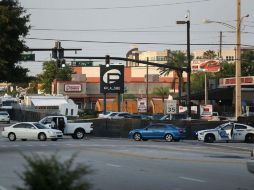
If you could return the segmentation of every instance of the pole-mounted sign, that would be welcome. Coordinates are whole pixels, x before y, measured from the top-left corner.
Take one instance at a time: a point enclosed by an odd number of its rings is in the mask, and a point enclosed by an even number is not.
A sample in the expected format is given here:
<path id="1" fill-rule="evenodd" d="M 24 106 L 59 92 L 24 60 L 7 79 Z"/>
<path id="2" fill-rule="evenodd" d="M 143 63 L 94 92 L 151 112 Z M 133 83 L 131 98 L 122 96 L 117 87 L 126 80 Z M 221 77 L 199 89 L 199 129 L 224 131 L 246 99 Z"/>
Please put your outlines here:
<path id="1" fill-rule="evenodd" d="M 109 65 L 108 67 L 104 65 L 100 65 L 100 92 L 103 93 L 124 93 L 124 65 Z"/>

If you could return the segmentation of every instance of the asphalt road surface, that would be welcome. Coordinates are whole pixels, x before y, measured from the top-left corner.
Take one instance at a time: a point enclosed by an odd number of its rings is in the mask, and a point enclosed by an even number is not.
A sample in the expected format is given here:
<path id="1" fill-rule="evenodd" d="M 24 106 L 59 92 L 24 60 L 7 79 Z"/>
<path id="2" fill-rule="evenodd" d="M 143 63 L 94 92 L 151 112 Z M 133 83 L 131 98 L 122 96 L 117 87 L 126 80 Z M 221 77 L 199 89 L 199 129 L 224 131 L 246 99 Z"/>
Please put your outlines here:
<path id="1" fill-rule="evenodd" d="M 225 190 L 254 190 L 254 175 L 249 173 L 246 168 L 246 162 L 250 157 L 250 150 L 254 149 L 254 144 L 236 143 L 221 143 L 207 144 L 196 141 L 169 142 L 159 141 L 144 141 L 136 142 L 132 140 L 124 139 L 90 138 L 86 140 L 74 140 L 68 137 L 58 141 L 48 141 L 44 142 L 36 141 L 21 141 L 9 142 L 7 139 L 0 137 L 0 190 L 10 190 L 15 189 L 14 186 L 23 186 L 22 182 L 19 178 L 16 173 L 21 173 L 24 169 L 25 160 L 20 153 L 27 155 L 34 153 L 47 156 L 53 154 L 58 154 L 60 160 L 63 161 L 71 157 L 74 153 L 78 153 L 74 164 L 86 164 L 94 171 L 87 178 L 93 185 L 93 190 L 128 190 L 132 189 L 149 190 L 212 190 L 216 189 Z"/>

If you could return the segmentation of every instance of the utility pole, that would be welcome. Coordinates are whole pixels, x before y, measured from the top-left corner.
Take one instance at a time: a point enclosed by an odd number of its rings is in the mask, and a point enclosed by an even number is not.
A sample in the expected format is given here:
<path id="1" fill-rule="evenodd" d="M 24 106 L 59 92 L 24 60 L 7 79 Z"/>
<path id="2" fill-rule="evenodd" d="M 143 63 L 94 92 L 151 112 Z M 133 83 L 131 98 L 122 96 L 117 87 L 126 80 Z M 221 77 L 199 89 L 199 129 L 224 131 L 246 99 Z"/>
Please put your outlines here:
<path id="1" fill-rule="evenodd" d="M 191 118 L 191 104 L 190 100 L 191 88 L 190 80 L 191 70 L 191 64 L 190 47 L 190 20 L 188 20 L 186 21 L 187 27 L 187 58 L 188 62 L 187 71 L 187 82 L 188 86 L 187 93 L 187 106 L 188 118 Z"/>
<path id="2" fill-rule="evenodd" d="M 219 44 L 220 42 L 219 51 L 219 59 L 223 58 L 222 57 L 222 31 L 220 31 L 220 40 Z"/>
<path id="3" fill-rule="evenodd" d="M 241 0 L 236 0 L 237 6 L 237 12 L 236 35 L 237 40 L 236 45 L 236 56 L 235 75 L 236 79 L 235 92 L 235 114 L 236 120 L 242 114 L 241 103 Z"/>
<path id="4" fill-rule="evenodd" d="M 148 90 L 149 86 L 148 81 L 148 63 L 146 66 L 146 94 L 147 100 L 146 98 L 147 110 L 147 114 L 149 112 L 148 107 L 149 109 L 148 102 L 149 104 L 148 97 Z M 149 62 L 149 58 L 147 56 L 147 62 Z"/>

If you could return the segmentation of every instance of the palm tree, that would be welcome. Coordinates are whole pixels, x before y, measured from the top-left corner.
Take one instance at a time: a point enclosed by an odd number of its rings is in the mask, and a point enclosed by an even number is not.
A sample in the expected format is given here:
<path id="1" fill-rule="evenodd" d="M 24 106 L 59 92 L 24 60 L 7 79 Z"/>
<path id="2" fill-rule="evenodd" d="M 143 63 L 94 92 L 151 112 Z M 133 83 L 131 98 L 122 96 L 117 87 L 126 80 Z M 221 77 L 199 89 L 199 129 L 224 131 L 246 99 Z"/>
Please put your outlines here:
<path id="1" fill-rule="evenodd" d="M 185 54 L 183 52 L 179 51 L 172 51 L 170 54 L 170 56 L 166 64 L 169 66 L 172 66 L 180 68 L 187 67 L 187 61 L 186 63 L 187 58 Z M 178 89 L 179 103 L 181 102 L 182 82 L 183 84 L 182 78 L 183 80 L 183 71 L 181 70 L 175 70 L 168 68 L 162 68 L 161 66 L 160 71 L 160 75 L 168 76 L 171 73 L 169 72 L 175 71 L 178 77 L 179 81 Z"/>
<path id="2" fill-rule="evenodd" d="M 153 89 L 153 93 L 152 94 L 159 96 L 162 98 L 162 102 L 164 102 L 164 97 L 169 95 L 169 87 L 163 86 L 158 86 L 160 87 L 156 87 Z"/>
<path id="3" fill-rule="evenodd" d="M 207 50 L 209 51 L 205 51 L 203 54 L 203 58 L 206 59 L 213 59 L 218 56 L 216 54 L 213 50 Z"/>

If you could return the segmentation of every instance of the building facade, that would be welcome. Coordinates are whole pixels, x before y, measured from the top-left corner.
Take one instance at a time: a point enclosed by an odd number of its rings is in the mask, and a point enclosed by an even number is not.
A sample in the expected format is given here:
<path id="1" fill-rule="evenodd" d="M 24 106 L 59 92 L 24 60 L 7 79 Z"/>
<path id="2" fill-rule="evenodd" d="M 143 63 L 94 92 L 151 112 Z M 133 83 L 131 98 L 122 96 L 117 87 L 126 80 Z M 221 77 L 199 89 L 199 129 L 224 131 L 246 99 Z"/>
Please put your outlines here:
<path id="1" fill-rule="evenodd" d="M 52 93 L 56 95 L 57 94 L 62 94 L 70 98 L 77 104 L 78 104 L 80 109 L 95 109 L 96 102 L 100 99 L 103 99 L 103 94 L 100 93 L 100 66 L 95 66 L 93 67 L 75 67 L 73 71 L 77 74 L 72 77 L 72 81 L 59 81 L 55 80 L 52 84 Z M 125 89 L 124 96 L 131 96 L 137 98 L 147 97 L 147 91 L 148 93 L 148 97 L 156 97 L 156 95 L 153 95 L 154 90 L 159 87 L 164 87 L 169 89 L 173 93 L 178 93 L 178 80 L 176 75 L 173 71 L 167 76 L 160 76 L 159 71 L 157 67 L 147 67 L 142 66 L 138 66 L 132 67 L 129 66 L 124 68 L 124 81 Z M 117 99 L 117 94 L 107 94 L 107 99 Z M 184 82 L 186 85 L 186 75 L 184 72 Z M 147 71 L 148 73 L 148 82 L 147 79 Z"/>
<path id="2" fill-rule="evenodd" d="M 221 52 L 221 59 L 225 61 L 232 62 L 232 64 L 235 60 L 236 56 L 236 49 L 234 48 L 230 48 L 232 49 L 222 49 Z M 199 58 L 203 56 L 204 52 L 208 51 L 203 49 L 201 50 L 196 50 L 192 52 L 192 53 L 194 57 L 194 59 L 195 59 Z M 252 48 L 241 47 L 242 54 L 244 51 L 248 51 L 250 50 L 254 51 L 254 49 Z M 219 56 L 219 50 L 217 50 L 213 52 L 217 53 L 216 54 L 218 58 Z"/>

